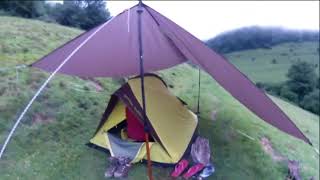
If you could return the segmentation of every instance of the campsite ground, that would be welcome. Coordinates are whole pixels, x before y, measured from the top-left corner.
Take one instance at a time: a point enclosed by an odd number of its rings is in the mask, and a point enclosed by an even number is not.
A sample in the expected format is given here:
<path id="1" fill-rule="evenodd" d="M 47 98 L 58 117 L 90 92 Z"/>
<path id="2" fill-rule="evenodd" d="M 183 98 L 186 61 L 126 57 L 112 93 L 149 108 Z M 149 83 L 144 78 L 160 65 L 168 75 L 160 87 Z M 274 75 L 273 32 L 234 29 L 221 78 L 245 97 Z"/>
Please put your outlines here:
<path id="1" fill-rule="evenodd" d="M 58 75 L 50 84 L 35 103 L 19 127 L 4 156 L 0 161 L 0 179 L 103 179 L 104 171 L 107 165 L 106 154 L 84 146 L 92 136 L 111 93 L 121 85 L 118 80 L 106 78 L 98 78 L 103 91 L 97 91 L 90 81 L 68 76 Z M 212 159 L 216 169 L 215 174 L 208 179 L 284 179 L 287 170 L 285 163 L 275 161 L 262 147 L 260 141 L 263 136 L 269 138 L 273 149 L 283 156 L 300 161 L 304 180 L 312 176 L 319 180 L 319 156 L 312 147 L 303 142 L 283 133 L 260 120 L 238 102 L 204 72 L 202 77 L 201 108 L 201 115 L 199 129 L 201 135 L 209 138 L 212 150 Z M 80 33 L 82 31 L 53 24 L 49 24 L 38 21 L 7 17 L 0 17 L 0 25 L 5 28 L 0 28 L 0 61 L 1 65 L 0 78 L 0 142 L 2 142 L 13 124 L 14 120 L 36 90 L 48 75 L 36 69 L 26 68 L 19 69 L 18 79 L 15 69 L 4 70 L 3 67 L 12 67 L 18 64 L 29 64 Z M 272 82 L 285 80 L 285 74 L 291 63 L 299 58 L 317 64 L 319 56 L 315 50 L 319 45 L 315 43 L 288 43 L 279 45 L 268 50 L 251 50 L 232 53 L 225 55 L 250 78 L 255 81 Z M 170 86 L 170 90 L 187 102 L 191 109 L 195 109 L 197 90 L 197 70 L 186 64 L 172 68 L 159 73 Z M 311 140 L 315 147 L 319 147 L 319 117 L 280 99 L 273 97 L 271 98 L 287 113 Z M 145 166 L 137 163 L 130 172 L 129 179 L 146 179 Z M 167 179 L 171 168 L 153 167 L 156 179 Z M 276 64 L 271 63 L 272 59 L 276 59 Z"/>

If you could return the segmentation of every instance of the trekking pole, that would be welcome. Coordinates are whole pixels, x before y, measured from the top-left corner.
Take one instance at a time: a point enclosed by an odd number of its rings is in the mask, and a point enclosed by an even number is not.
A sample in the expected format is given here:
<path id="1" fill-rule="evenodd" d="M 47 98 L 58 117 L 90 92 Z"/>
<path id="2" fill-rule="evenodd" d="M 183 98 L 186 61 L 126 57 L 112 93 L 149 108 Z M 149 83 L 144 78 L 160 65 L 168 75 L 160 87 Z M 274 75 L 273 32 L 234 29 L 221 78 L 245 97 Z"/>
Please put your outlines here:
<path id="1" fill-rule="evenodd" d="M 150 155 L 149 138 L 149 128 L 146 122 L 147 121 L 146 112 L 145 94 L 144 83 L 144 68 L 143 53 L 142 34 L 141 19 L 141 15 L 143 12 L 142 5 L 143 5 L 141 0 L 139 0 L 139 6 L 137 11 L 138 15 L 138 32 L 139 50 L 140 68 L 141 88 L 142 97 L 143 113 L 144 128 L 145 134 L 146 147 L 147 157 L 147 171 L 149 180 L 153 180 L 152 171 L 152 167 Z"/>

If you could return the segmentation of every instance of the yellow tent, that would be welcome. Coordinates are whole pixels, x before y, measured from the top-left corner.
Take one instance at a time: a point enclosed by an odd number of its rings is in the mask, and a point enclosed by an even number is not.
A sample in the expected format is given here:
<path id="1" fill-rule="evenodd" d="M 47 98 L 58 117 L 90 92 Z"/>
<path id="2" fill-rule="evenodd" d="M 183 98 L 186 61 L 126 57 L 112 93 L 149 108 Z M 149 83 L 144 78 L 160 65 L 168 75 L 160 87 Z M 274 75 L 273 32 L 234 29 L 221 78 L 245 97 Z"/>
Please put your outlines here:
<path id="1" fill-rule="evenodd" d="M 171 93 L 162 79 L 154 74 L 149 74 L 145 76 L 146 112 L 147 116 L 146 120 L 151 129 L 150 134 L 155 141 L 150 142 L 150 152 L 152 161 L 160 163 L 173 164 L 178 162 L 188 150 L 188 148 L 193 139 L 198 122 L 196 115 L 187 108 L 184 103 Z M 102 118 L 95 134 L 90 143 L 105 149 L 109 150 L 112 156 L 124 156 L 131 157 L 133 163 L 138 162 L 144 159 L 147 159 L 146 154 L 145 142 L 136 142 L 127 138 L 123 130 L 126 125 L 126 115 L 125 110 L 127 106 L 136 116 L 139 120 L 143 121 L 142 114 L 142 105 L 140 83 L 140 78 L 136 77 L 131 79 L 112 95 L 107 108 Z"/>

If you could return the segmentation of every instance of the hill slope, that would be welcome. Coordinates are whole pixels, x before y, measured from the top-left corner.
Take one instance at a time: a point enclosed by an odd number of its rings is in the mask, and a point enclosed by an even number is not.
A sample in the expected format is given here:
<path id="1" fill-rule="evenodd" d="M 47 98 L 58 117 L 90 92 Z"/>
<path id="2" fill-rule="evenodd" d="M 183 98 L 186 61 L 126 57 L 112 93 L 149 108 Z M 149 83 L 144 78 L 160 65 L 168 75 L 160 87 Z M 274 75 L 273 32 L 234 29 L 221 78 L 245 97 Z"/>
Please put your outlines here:
<path id="1" fill-rule="evenodd" d="M 106 165 L 106 154 L 84 146 L 93 134 L 111 93 L 121 85 L 117 81 L 109 78 L 98 78 L 104 91 L 96 91 L 91 82 L 74 77 L 57 75 L 35 103 L 19 127 L 4 156 L 0 161 L 0 179 L 102 179 Z M 286 165 L 275 161 L 264 151 L 260 144 L 260 139 L 265 136 L 270 139 L 274 149 L 283 155 L 301 162 L 303 178 L 314 176 L 319 180 L 319 157 L 310 146 L 268 125 L 251 113 L 225 91 L 204 72 L 202 78 L 201 115 L 199 130 L 202 135 L 210 139 L 213 161 L 216 167 L 216 173 L 208 179 L 283 179 L 286 174 Z M 18 70 L 18 77 L 15 70 L 2 68 L 19 64 L 29 64 L 80 33 L 78 30 L 36 21 L 7 17 L 0 17 L 1 27 L 6 26 L 0 29 L 0 62 L 2 69 L 0 75 L 0 142 L 2 143 L 18 114 L 48 75 L 36 69 L 23 68 Z M 171 90 L 188 103 L 191 109 L 195 109 L 197 90 L 197 70 L 186 64 L 184 64 L 158 73 L 172 86 Z M 273 97 L 274 101 L 289 115 L 314 143 L 315 147 L 319 147 L 319 117 L 281 100 Z M 130 179 L 147 179 L 144 165 L 136 164 L 130 172 Z M 154 167 L 156 179 L 167 179 L 172 168 Z M 212 119 L 212 113 L 216 111 L 216 117 Z M 247 138 L 243 132 L 254 139 Z M 243 52 L 242 56 L 246 56 L 247 52 Z"/>
<path id="2" fill-rule="evenodd" d="M 292 64 L 298 61 L 305 61 L 314 64 L 315 71 L 319 74 L 319 53 L 317 49 L 319 48 L 319 43 L 315 42 L 302 42 L 300 43 L 284 43 L 279 45 L 273 46 L 269 49 L 260 49 L 240 51 L 227 54 L 226 53 L 226 57 L 252 80 L 255 82 L 270 82 L 274 83 L 281 82 L 285 81 L 287 79 L 286 74 L 288 70 Z"/>
<path id="3" fill-rule="evenodd" d="M 315 30 L 297 30 L 280 27 L 256 26 L 249 26 L 245 27 L 239 28 L 233 30 L 224 32 L 205 42 L 210 47 L 221 53 L 227 53 L 244 50 L 252 49 L 265 48 L 269 49 L 273 46 L 278 45 L 284 43 L 295 42 L 293 43 L 308 42 L 319 42 L 319 31 Z"/>

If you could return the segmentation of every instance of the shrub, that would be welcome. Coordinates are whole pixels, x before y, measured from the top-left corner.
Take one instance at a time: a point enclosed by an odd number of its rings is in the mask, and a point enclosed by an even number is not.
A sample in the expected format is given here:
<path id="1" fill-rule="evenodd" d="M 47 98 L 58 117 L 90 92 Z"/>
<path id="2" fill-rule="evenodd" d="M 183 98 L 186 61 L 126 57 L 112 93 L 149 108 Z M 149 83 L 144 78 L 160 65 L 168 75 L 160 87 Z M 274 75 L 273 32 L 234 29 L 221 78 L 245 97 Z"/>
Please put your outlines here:
<path id="1" fill-rule="evenodd" d="M 266 83 L 258 82 L 257 81 L 256 86 L 259 88 L 264 90 L 273 95 L 278 95 L 276 96 L 280 95 L 280 92 L 283 85 L 282 83 Z"/>
<path id="2" fill-rule="evenodd" d="M 279 95 L 284 98 L 292 102 L 297 103 L 298 103 L 298 95 L 290 90 L 288 87 L 289 86 L 283 85 L 281 88 L 280 93 Z"/>
<path id="3" fill-rule="evenodd" d="M 320 108 L 319 103 L 320 99 L 319 98 L 319 89 L 315 89 L 315 90 L 306 95 L 303 99 L 301 103 L 300 103 L 303 108 L 319 115 L 320 114 L 319 109 Z"/>
<path id="4" fill-rule="evenodd" d="M 316 74 L 314 70 L 313 64 L 312 64 L 305 62 L 297 62 L 291 66 L 287 74 L 288 79 L 289 79 L 286 83 L 286 84 L 290 90 L 298 95 L 299 101 L 301 101 L 305 95 L 311 92 L 316 86 L 316 82 L 317 78 Z"/>

